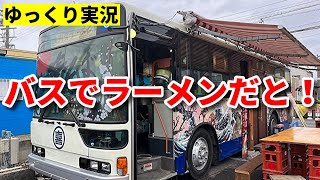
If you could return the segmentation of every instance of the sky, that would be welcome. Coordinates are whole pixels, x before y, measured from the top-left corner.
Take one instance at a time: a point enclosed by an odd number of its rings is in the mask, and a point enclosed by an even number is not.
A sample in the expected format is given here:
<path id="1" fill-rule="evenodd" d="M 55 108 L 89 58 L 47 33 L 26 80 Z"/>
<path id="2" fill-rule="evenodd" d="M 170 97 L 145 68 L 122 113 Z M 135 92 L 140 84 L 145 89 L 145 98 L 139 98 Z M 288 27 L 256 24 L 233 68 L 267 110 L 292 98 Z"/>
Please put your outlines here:
<path id="1" fill-rule="evenodd" d="M 231 21 L 251 22 L 258 23 L 262 21 L 266 24 L 275 24 L 284 26 L 290 31 L 320 25 L 320 0 L 151 0 L 121 0 L 117 2 L 124 2 L 142 8 L 166 19 L 171 19 L 178 10 L 190 10 L 195 12 L 200 15 L 209 19 L 215 19 Z M 26 50 L 37 51 L 39 32 L 46 27 L 17 27 L 15 34 L 16 38 L 12 41 L 16 48 Z M 299 40 L 312 52 L 316 55 L 320 55 L 320 28 L 313 30 L 293 34 Z M 107 0 L 103 1 L 99 0 L 0 0 L 0 5 L 7 3 L 90 3 L 113 2 Z M 173 20 L 178 22 L 182 22 L 182 17 L 177 14 Z"/>

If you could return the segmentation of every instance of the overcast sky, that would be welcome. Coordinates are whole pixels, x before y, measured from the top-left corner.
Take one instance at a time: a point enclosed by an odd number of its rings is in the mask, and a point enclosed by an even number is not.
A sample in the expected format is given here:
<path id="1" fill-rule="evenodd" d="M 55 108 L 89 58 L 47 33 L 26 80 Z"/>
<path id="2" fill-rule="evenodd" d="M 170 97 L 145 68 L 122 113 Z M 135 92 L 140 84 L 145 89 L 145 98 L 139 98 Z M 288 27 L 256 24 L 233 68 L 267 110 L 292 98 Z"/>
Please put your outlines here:
<path id="1" fill-rule="evenodd" d="M 265 24 L 276 24 L 284 26 L 289 30 L 293 30 L 320 25 L 320 0 L 183 0 L 125 0 L 120 2 L 125 2 L 137 6 L 154 13 L 167 19 L 169 19 L 174 15 L 177 10 L 191 10 L 209 19 L 216 19 L 232 21 L 254 22 L 258 23 L 262 17 Z M 18 27 L 15 31 L 17 38 L 12 41 L 18 49 L 37 51 L 38 39 L 39 32 L 45 27 Z M 320 29 L 309 31 L 294 34 L 300 41 L 316 55 L 320 53 Z M 7 3 L 73 3 L 73 0 L 4 0 L 0 0 L 0 5 Z M 76 3 L 92 3 L 113 2 L 107 0 L 74 0 Z M 182 21 L 181 16 L 177 15 L 174 19 L 176 21 Z"/>

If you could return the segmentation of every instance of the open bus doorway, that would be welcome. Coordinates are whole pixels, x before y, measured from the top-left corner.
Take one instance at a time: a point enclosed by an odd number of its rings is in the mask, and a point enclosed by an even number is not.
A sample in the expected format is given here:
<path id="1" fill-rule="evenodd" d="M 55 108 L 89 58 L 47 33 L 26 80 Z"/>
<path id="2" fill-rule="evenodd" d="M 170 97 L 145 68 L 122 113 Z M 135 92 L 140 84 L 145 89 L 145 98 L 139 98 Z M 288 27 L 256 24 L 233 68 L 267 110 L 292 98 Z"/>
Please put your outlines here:
<path id="1" fill-rule="evenodd" d="M 151 86 L 155 85 L 164 87 L 164 98 L 135 98 L 135 116 L 136 156 L 136 167 L 137 179 L 161 178 L 170 175 L 174 170 L 173 146 L 172 117 L 172 110 L 167 107 L 164 103 L 164 100 L 172 94 L 167 88 L 167 86 L 172 79 L 174 53 L 174 49 L 168 46 L 136 38 L 133 43 L 136 48 L 141 51 L 134 51 L 134 63 L 135 67 L 134 72 L 134 86 Z"/>

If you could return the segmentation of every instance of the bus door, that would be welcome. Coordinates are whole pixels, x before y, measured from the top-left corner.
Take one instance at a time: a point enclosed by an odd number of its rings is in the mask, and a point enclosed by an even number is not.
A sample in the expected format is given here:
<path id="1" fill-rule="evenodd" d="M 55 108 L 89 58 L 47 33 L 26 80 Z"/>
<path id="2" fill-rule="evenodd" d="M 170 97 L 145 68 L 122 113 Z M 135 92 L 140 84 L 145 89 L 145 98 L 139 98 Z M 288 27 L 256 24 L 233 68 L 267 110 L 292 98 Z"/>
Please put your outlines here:
<path id="1" fill-rule="evenodd" d="M 259 143 L 259 139 L 263 138 L 267 136 L 267 107 L 263 104 L 262 99 L 262 94 L 265 88 L 263 85 L 260 85 L 259 88 L 258 96 L 259 100 L 259 107 L 253 110 L 254 121 L 257 121 L 253 123 L 257 126 L 253 129 L 256 129 L 254 134 L 256 138 L 254 140 L 254 144 L 258 144 Z M 259 76 L 261 80 L 264 78 L 264 72 L 260 70 L 253 69 L 253 76 L 255 75 Z"/>

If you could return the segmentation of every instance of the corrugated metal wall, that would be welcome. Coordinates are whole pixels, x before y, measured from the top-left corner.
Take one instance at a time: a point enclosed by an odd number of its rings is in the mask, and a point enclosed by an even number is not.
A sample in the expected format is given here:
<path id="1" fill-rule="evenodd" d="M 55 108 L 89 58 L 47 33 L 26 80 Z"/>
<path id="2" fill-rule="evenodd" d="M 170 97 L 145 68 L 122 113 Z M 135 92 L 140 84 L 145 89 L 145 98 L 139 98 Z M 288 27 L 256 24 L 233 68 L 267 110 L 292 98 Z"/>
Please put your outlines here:
<path id="1" fill-rule="evenodd" d="M 0 131 L 5 129 L 12 131 L 13 135 L 30 134 L 30 123 L 32 116 L 32 109 L 27 108 L 23 100 L 17 100 L 14 106 L 10 109 L 0 104 Z M 29 60 L 13 58 L 12 57 L 0 56 L 0 79 L 21 79 L 28 75 L 36 73 L 36 60 Z"/>

